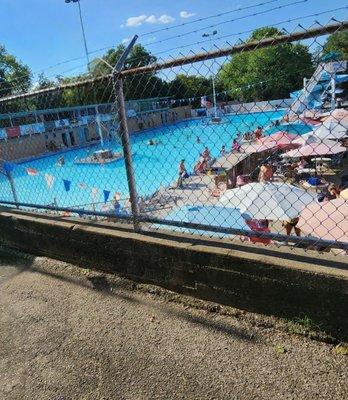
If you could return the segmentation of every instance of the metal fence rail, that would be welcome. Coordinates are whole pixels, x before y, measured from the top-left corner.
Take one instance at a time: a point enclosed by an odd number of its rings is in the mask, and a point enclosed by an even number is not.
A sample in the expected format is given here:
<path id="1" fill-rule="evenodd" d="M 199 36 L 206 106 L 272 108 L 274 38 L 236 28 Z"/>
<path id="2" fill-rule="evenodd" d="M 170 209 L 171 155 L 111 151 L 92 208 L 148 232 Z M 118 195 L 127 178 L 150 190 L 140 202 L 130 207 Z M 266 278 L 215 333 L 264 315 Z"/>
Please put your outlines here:
<path id="1" fill-rule="evenodd" d="M 256 244 L 284 244 L 322 250 L 336 249 L 343 253 L 348 250 L 348 169 L 347 154 L 348 138 L 347 63 L 344 54 L 317 40 L 321 36 L 345 34 L 348 27 L 348 21 L 336 22 L 285 34 L 271 27 L 256 30 L 244 43 L 163 61 L 144 56 L 127 65 L 127 58 L 132 52 L 136 36 L 114 68 L 105 57 L 88 76 L 81 76 L 59 85 L 0 98 L 0 113 L 3 117 L 0 132 L 0 204 L 28 209 L 55 211 L 65 216 L 94 217 L 112 222 L 117 220 L 132 222 L 135 230 L 164 228 L 201 235 L 247 240 Z M 205 37 L 215 36 L 213 31 Z"/>

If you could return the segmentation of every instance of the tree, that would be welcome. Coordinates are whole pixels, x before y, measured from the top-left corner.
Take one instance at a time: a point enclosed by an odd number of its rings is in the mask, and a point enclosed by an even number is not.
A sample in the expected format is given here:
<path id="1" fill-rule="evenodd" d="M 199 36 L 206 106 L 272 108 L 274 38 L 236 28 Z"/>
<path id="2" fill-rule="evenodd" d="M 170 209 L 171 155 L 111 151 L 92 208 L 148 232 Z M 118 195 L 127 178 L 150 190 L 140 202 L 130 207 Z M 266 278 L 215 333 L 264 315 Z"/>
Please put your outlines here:
<path id="1" fill-rule="evenodd" d="M 33 97 L 32 101 L 36 109 L 43 109 L 58 108 L 66 105 L 66 101 L 63 97 L 63 92 L 59 90 L 54 90 L 52 91 L 44 92 L 38 94 Z M 34 88 L 35 91 L 57 87 L 61 83 L 64 81 L 58 76 L 54 79 L 50 79 L 46 77 L 43 73 L 38 75 L 38 80 Z"/>
<path id="2" fill-rule="evenodd" d="M 4 46 L 0 45 L 0 97 L 3 97 L 26 91 L 31 87 L 31 72 L 28 66 L 25 65 L 12 55 L 7 52 Z M 30 109 L 28 101 L 18 100 L 16 101 L 2 103 L 0 107 L 0 113 L 14 112 L 23 109 Z"/>
<path id="3" fill-rule="evenodd" d="M 188 98 L 197 97 L 210 94 L 212 93 L 212 80 L 204 77 L 192 75 L 178 74 L 169 84 L 170 95 L 176 99 Z"/>
<path id="4" fill-rule="evenodd" d="M 14 56 L 7 52 L 4 46 L 0 45 L 0 97 L 2 97 L 20 92 L 26 91 L 30 88 L 31 82 L 31 72 L 28 66 L 25 65 L 21 62 Z"/>
<path id="5" fill-rule="evenodd" d="M 343 61 L 348 59 L 348 31 L 341 31 L 343 32 L 338 32 L 333 34 L 328 37 L 323 47 L 323 55 L 333 52 L 337 52 L 340 53 L 340 57 Z"/>
<path id="6" fill-rule="evenodd" d="M 160 96 L 163 92 L 164 82 L 153 73 L 144 73 L 146 74 L 133 75 L 129 76 L 124 79 L 124 93 L 126 100 L 147 98 Z M 156 58 L 141 45 L 139 44 L 133 47 L 125 63 L 124 69 L 130 69 L 148 65 L 156 62 Z M 104 60 L 111 66 L 115 66 L 117 62 L 123 53 L 126 47 L 122 44 L 113 49 L 111 49 L 101 58 Z M 90 66 L 91 72 L 94 76 L 98 76 L 108 74 L 111 72 L 110 67 L 98 58 L 92 61 Z M 104 89 L 104 97 L 111 97 L 112 88 L 110 84 L 110 87 Z"/>
<path id="7" fill-rule="evenodd" d="M 307 46 L 299 44 L 286 43 L 248 52 L 243 52 L 232 56 L 231 60 L 222 66 L 218 74 L 218 79 L 225 88 L 230 91 L 230 96 L 241 101 L 253 101 L 277 99 L 289 97 L 291 92 L 302 87 L 304 76 L 311 76 L 313 69 L 312 57 Z M 271 27 L 264 27 L 258 29 L 253 32 L 248 41 L 258 41 L 267 37 L 276 37 L 283 34 L 278 29 Z"/>
<path id="8" fill-rule="evenodd" d="M 125 50 L 126 48 L 122 43 L 115 48 L 108 50 L 106 54 L 99 59 L 99 57 L 91 61 L 90 68 L 91 72 L 94 76 L 98 76 L 107 74 L 111 72 L 109 66 L 100 59 L 104 60 L 111 66 L 115 66 L 117 62 Z M 125 69 L 129 69 L 144 66 L 156 62 L 156 57 L 152 55 L 141 45 L 137 43 L 131 50 L 129 54 L 125 63 Z"/>

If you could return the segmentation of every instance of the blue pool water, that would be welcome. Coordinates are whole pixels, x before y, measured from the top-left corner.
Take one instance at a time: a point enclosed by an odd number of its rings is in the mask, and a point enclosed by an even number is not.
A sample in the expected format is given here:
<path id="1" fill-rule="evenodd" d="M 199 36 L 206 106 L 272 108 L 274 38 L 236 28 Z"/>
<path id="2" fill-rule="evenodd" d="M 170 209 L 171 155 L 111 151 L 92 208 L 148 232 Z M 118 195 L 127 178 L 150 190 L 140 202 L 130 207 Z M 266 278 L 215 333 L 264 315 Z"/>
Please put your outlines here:
<path id="1" fill-rule="evenodd" d="M 281 117 L 282 111 L 233 115 L 224 117 L 224 123 L 220 125 L 209 125 L 206 118 L 182 122 L 154 129 L 135 135 L 131 137 L 135 173 L 138 192 L 140 196 L 150 195 L 161 186 L 169 186 L 177 177 L 178 165 L 181 159 L 185 159 L 188 171 L 192 171 L 195 163 L 205 146 L 208 146 L 213 156 L 218 156 L 222 144 L 229 150 L 233 139 L 239 131 L 243 133 L 260 125 L 264 127 L 270 124 L 273 119 Z M 126 174 L 123 160 L 107 165 L 73 165 L 75 157 L 85 157 L 89 151 L 96 151 L 100 145 L 89 148 L 74 150 L 64 153 L 65 165 L 61 167 L 56 166 L 57 154 L 21 163 L 16 166 L 13 172 L 14 179 L 19 201 L 23 202 L 41 204 L 50 204 L 56 198 L 59 206 L 73 206 L 89 204 L 93 202 L 103 202 L 103 190 L 109 190 L 112 195 L 116 192 L 120 192 L 123 198 L 128 198 L 128 190 Z M 9 185 L 5 177 L 0 176 L 0 195 L 2 200 L 13 200 Z M 53 175 L 54 183 L 52 188 L 48 188 L 44 178 L 45 174 Z M 30 176 L 25 172 L 27 167 L 33 168 L 39 171 L 38 176 Z M 72 181 L 70 192 L 64 191 L 63 179 Z M 114 142 L 106 146 L 116 151 L 121 151 L 120 143 Z M 153 147 L 147 144 L 149 139 L 157 140 L 161 143 Z M 91 192 L 92 187 L 97 189 L 97 194 L 92 199 Z M 85 184 L 83 189 L 78 183 Z M 201 139 L 197 144 L 197 137 Z"/>
<path id="2" fill-rule="evenodd" d="M 280 126 L 271 126 L 266 129 L 265 130 L 265 134 L 269 135 L 274 133 L 280 130 L 281 127 L 281 129 L 281 131 L 293 133 L 301 135 L 309 132 L 313 130 L 313 127 L 307 124 L 303 123 L 292 122 L 294 123 L 289 123 L 283 124 L 279 127 Z"/>
<path id="3" fill-rule="evenodd" d="M 207 225 L 229 228 L 239 229 L 249 231 L 251 231 L 241 213 L 238 209 L 229 208 L 218 206 L 202 206 L 187 205 L 175 208 L 164 218 L 169 221 L 179 221 Z M 207 235 L 206 231 L 189 228 L 170 226 L 170 230 L 195 234 L 202 235 Z M 221 238 L 230 236 L 229 234 L 225 234 L 211 231 L 207 233 L 212 237 L 221 237 Z"/>

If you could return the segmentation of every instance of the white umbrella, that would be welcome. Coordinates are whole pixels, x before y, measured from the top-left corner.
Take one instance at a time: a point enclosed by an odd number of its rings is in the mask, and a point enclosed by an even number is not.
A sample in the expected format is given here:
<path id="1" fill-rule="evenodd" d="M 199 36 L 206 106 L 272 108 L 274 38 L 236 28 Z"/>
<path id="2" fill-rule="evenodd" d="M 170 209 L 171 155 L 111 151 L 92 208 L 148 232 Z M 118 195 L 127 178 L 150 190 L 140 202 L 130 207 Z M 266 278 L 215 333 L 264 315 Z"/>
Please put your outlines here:
<path id="1" fill-rule="evenodd" d="M 336 122 L 331 120 L 329 121 L 325 121 L 322 125 L 315 127 L 314 131 L 314 135 L 321 140 L 332 139 L 338 140 L 343 138 L 348 135 L 347 134 L 347 129 L 348 127 L 346 123 L 340 122 Z"/>
<path id="2" fill-rule="evenodd" d="M 304 190 L 289 184 L 283 183 L 250 183 L 237 189 L 227 190 L 220 200 L 220 204 L 240 209 L 246 219 L 257 219 L 280 220 L 287 221 L 292 219 L 298 217 L 302 209 L 308 204 L 315 201 L 315 195 L 309 193 Z"/>

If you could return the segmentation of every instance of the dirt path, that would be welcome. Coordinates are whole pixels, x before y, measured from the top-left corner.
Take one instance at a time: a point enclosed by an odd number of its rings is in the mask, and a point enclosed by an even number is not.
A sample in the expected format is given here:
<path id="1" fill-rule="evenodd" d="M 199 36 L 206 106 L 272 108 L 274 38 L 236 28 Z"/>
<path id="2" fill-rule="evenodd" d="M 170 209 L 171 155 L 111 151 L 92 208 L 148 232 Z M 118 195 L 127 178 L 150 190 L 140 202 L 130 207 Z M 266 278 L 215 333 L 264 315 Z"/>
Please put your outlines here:
<path id="1" fill-rule="evenodd" d="M 120 278 L 115 280 L 115 285 L 109 287 L 102 276 L 91 278 L 88 271 L 78 279 L 74 268 L 62 268 L 61 264 L 43 259 L 37 263 L 42 265 L 42 272 L 30 268 L 32 262 L 24 259 L 7 259 L 0 253 L 0 398 L 4 400 L 45 399 L 53 400 L 84 399 L 242 399 L 343 399 L 348 397 L 348 357 L 332 353 L 333 346 L 282 332 L 274 328 L 252 326 L 243 318 L 234 318 L 189 308 L 179 304 L 169 302 L 160 297 L 127 289 Z"/>

